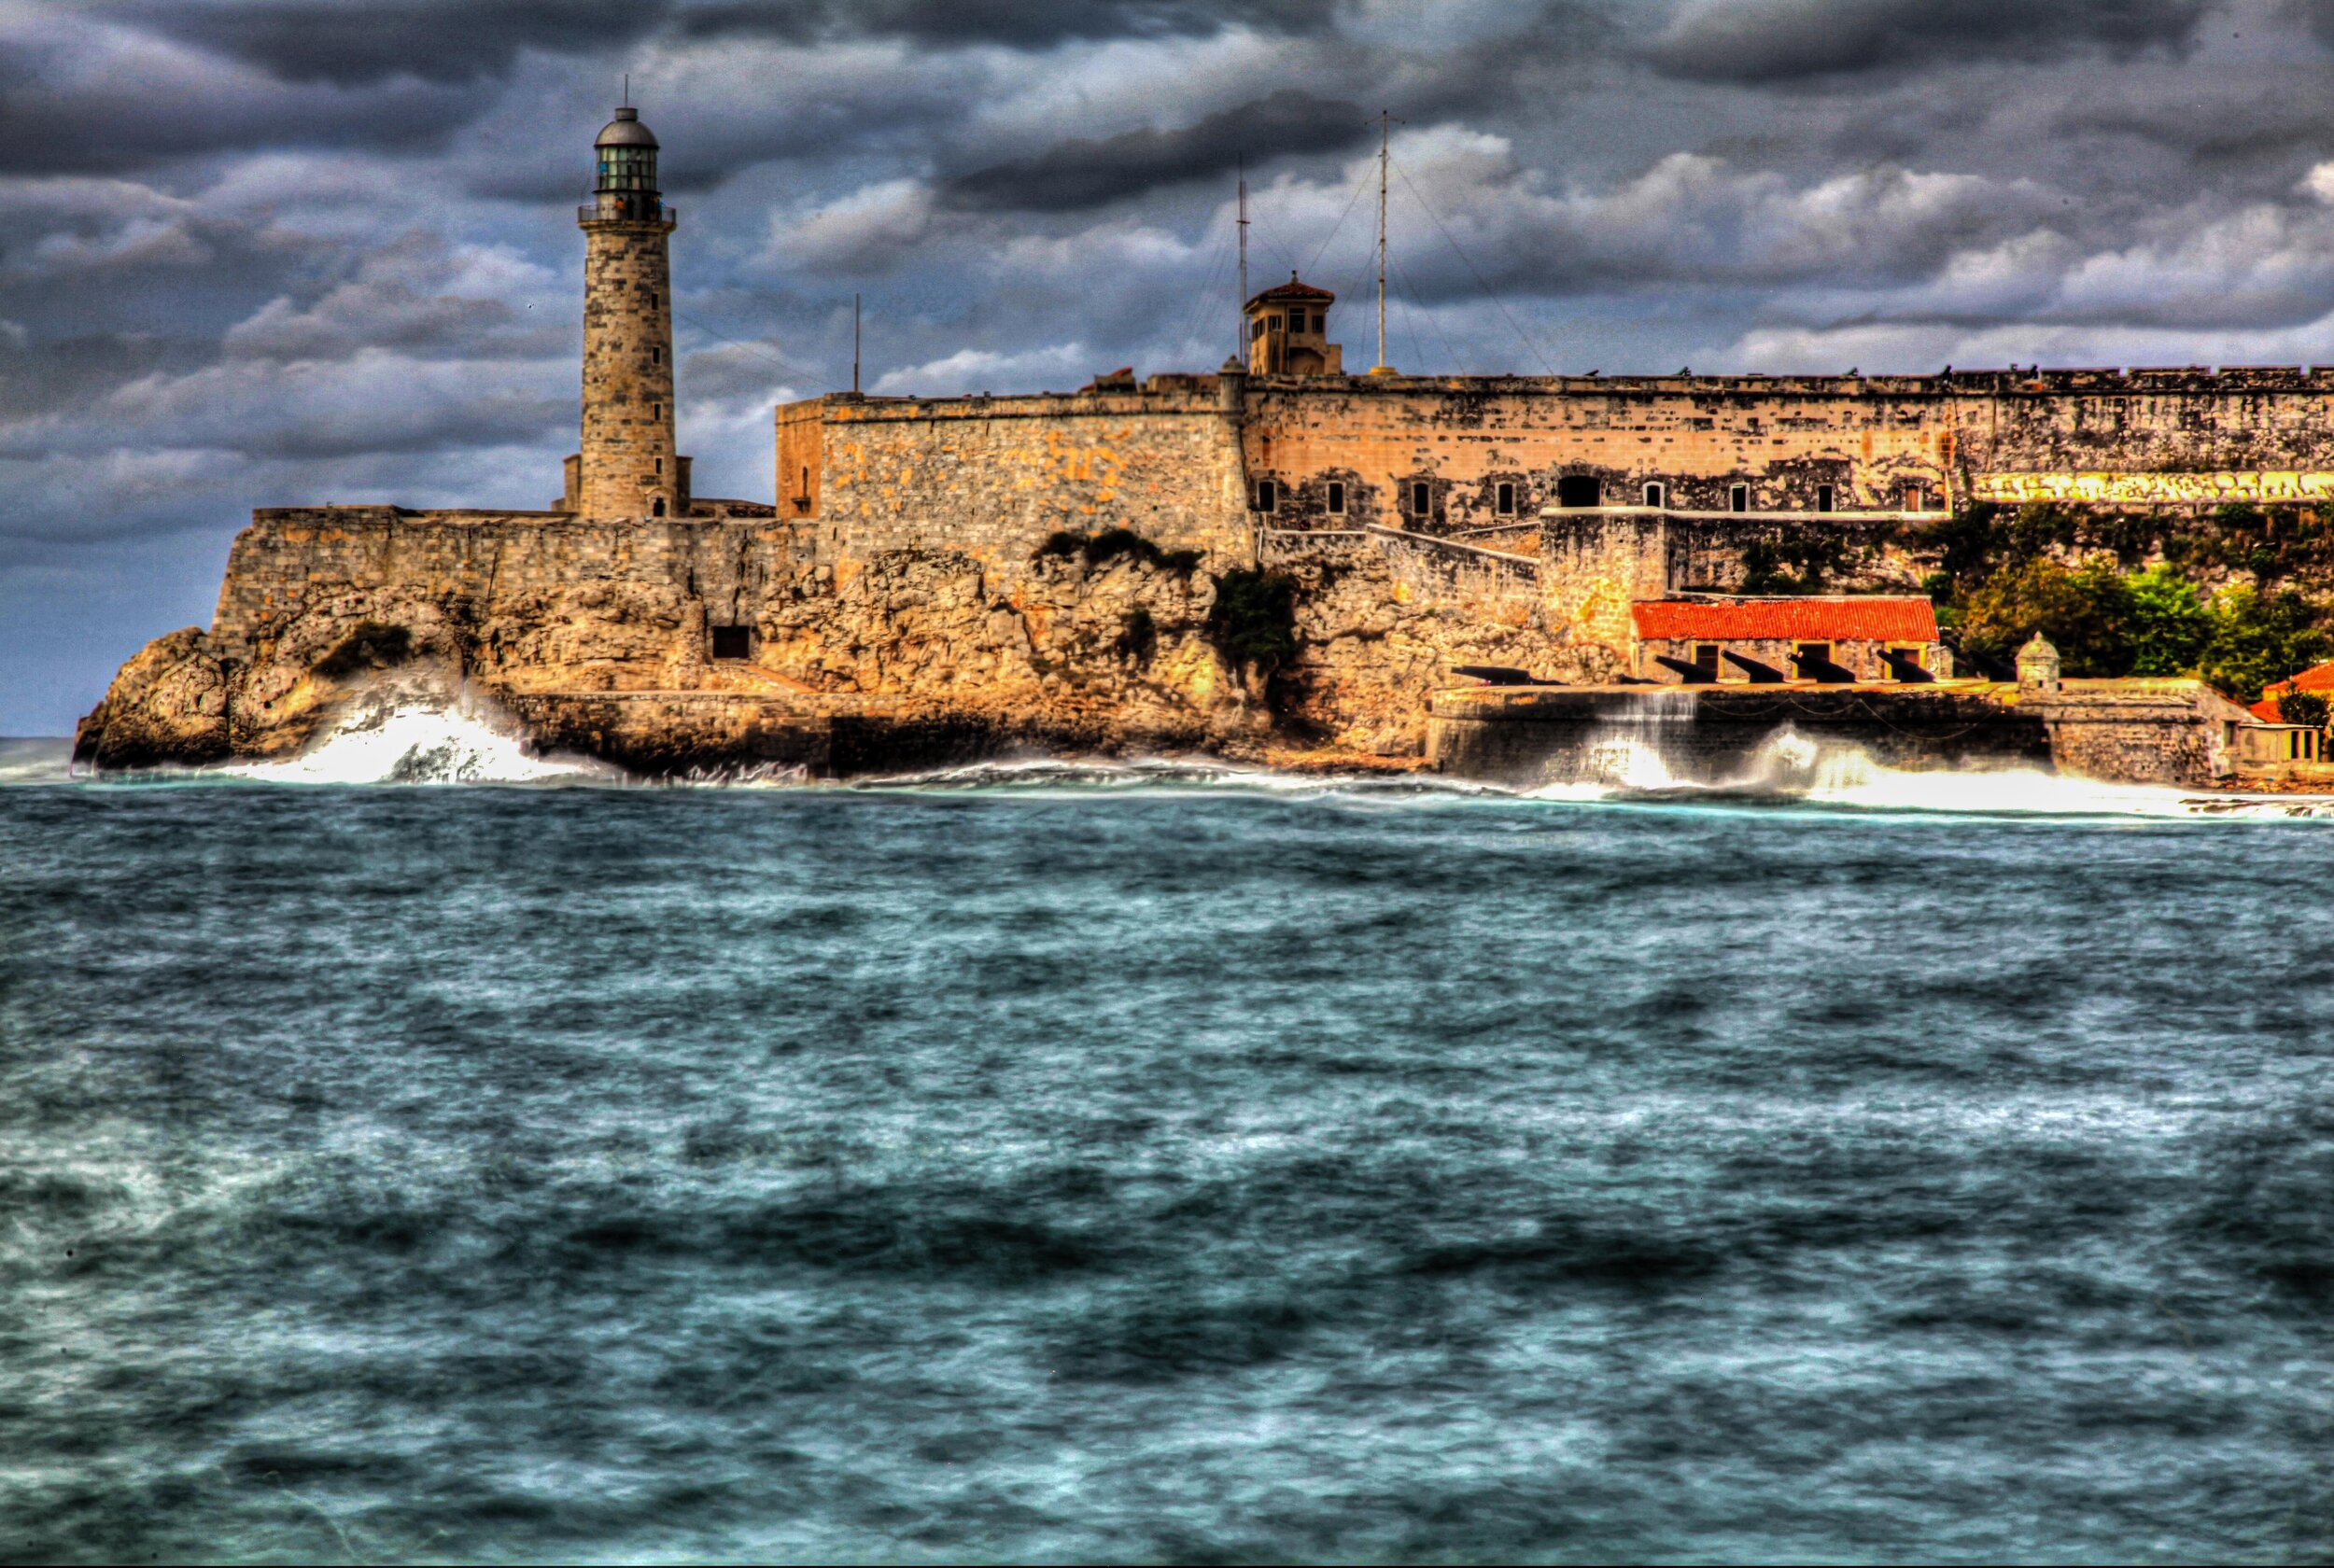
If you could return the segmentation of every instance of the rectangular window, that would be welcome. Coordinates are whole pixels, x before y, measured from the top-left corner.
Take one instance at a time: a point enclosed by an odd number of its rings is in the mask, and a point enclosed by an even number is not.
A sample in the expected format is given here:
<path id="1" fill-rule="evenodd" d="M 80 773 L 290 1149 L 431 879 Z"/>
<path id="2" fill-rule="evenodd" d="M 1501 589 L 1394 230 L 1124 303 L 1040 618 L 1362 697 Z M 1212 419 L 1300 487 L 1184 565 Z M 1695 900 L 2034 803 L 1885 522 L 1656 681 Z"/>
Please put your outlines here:
<path id="1" fill-rule="evenodd" d="M 661 402 L 652 402 L 650 409 L 651 417 L 653 421 L 661 420 Z"/>
<path id="2" fill-rule="evenodd" d="M 1496 514 L 1504 516 L 1513 515 L 1516 510 L 1515 485 L 1509 482 L 1502 482 L 1497 485 L 1495 504 Z"/>
<path id="3" fill-rule="evenodd" d="M 1835 509 L 1835 486 L 1828 484 L 1818 485 L 1816 511 L 1821 513 L 1831 513 Z"/>
<path id="4" fill-rule="evenodd" d="M 1251 322 L 1251 337 L 1252 341 L 1262 338 L 1265 330 L 1265 319 L 1260 316 Z"/>
<path id="5" fill-rule="evenodd" d="M 654 460 L 654 470 L 656 474 L 661 476 L 664 470 L 664 462 L 660 455 Z"/>
<path id="6" fill-rule="evenodd" d="M 712 659 L 721 660 L 743 660 L 751 657 L 751 628 L 743 625 L 716 625 L 710 628 Z"/>
<path id="7" fill-rule="evenodd" d="M 1716 643 L 1699 643 L 1694 645 L 1694 665 L 1713 674 L 1718 670 L 1720 656 L 1720 645 Z"/>
<path id="8" fill-rule="evenodd" d="M 1331 515 L 1343 515 L 1345 511 L 1345 484 L 1342 482 L 1329 482 L 1326 486 L 1327 509 Z"/>
<path id="9" fill-rule="evenodd" d="M 650 350 L 650 362 L 654 365 L 662 365 L 662 348 L 653 346 Z"/>
<path id="10" fill-rule="evenodd" d="M 653 290 L 647 293 L 647 304 L 652 309 L 657 308 L 659 304 L 659 293 Z"/>
<path id="11" fill-rule="evenodd" d="M 1926 493 L 1924 487 L 1917 483 L 1905 485 L 1903 505 L 1905 511 L 1920 511 L 1926 510 Z"/>
<path id="12" fill-rule="evenodd" d="M 1745 483 L 1735 483 L 1730 487 L 1729 496 L 1730 511 L 1738 513 L 1750 511 L 1750 486 Z"/>
<path id="13" fill-rule="evenodd" d="M 1643 503 L 1646 507 L 1657 508 L 1665 507 L 1666 502 L 1666 489 L 1663 483 L 1656 482 L 1644 483 L 1642 494 Z"/>
<path id="14" fill-rule="evenodd" d="M 1412 511 L 1414 515 L 1427 516 L 1431 511 L 1431 490 L 1427 482 L 1413 482 L 1411 487 Z"/>
<path id="15" fill-rule="evenodd" d="M 1283 329 L 1283 316 L 1275 313 L 1267 318 L 1270 328 L 1276 331 Z"/>
<path id="16" fill-rule="evenodd" d="M 1265 479 L 1256 482 L 1256 510 L 1260 512 L 1271 513 L 1277 510 L 1277 485 L 1273 480 Z"/>

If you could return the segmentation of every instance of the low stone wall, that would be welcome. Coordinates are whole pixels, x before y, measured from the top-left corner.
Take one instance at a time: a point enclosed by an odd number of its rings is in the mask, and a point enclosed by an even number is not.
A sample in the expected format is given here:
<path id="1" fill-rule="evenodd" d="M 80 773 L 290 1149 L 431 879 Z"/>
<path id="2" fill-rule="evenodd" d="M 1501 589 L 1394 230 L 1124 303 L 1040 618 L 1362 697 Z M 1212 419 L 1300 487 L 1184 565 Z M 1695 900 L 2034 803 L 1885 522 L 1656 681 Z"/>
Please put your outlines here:
<path id="1" fill-rule="evenodd" d="M 2055 764 L 2063 772 L 2103 780 L 2207 786 L 2235 774 L 2240 733 L 2252 720 L 2247 712 L 2195 679 L 2068 680 L 2056 692 L 2025 693 L 2018 705 L 2048 724 Z"/>

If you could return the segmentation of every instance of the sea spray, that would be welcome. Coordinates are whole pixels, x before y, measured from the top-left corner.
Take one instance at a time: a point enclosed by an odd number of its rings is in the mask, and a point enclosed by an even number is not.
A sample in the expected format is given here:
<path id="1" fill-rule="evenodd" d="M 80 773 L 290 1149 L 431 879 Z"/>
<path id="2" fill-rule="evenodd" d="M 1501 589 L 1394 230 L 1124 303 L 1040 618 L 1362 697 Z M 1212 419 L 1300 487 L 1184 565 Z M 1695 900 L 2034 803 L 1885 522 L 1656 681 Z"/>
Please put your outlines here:
<path id="1" fill-rule="evenodd" d="M 468 685 L 417 671 L 381 676 L 354 693 L 327 727 L 292 759 L 228 764 L 211 772 L 264 782 L 306 784 L 491 784 L 622 781 L 625 775 L 612 764 L 583 757 L 532 754 L 517 721 L 490 699 Z"/>

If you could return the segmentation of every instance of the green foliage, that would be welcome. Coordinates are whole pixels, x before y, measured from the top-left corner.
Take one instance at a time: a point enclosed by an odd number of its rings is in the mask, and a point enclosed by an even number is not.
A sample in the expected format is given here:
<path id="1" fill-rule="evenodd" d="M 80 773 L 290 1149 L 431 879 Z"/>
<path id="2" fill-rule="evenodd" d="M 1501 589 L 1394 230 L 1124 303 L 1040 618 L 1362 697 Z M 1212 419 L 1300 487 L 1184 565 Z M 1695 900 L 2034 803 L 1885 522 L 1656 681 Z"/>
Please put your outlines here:
<path id="1" fill-rule="evenodd" d="M 2238 585 L 2217 595 L 2213 607 L 2215 632 L 2200 657 L 2200 673 L 2214 687 L 2242 703 L 2257 701 L 2265 683 L 2285 679 L 2323 658 L 2329 645 L 2317 608 L 2293 591 L 2266 595 L 2251 586 Z"/>
<path id="2" fill-rule="evenodd" d="M 412 635 L 406 627 L 369 621 L 360 622 L 313 666 L 316 674 L 339 680 L 367 669 L 390 667 L 404 663 L 412 654 Z"/>
<path id="3" fill-rule="evenodd" d="M 2129 673 L 2145 677 L 2179 676 L 2194 670 L 2216 630 L 2214 616 L 2192 583 L 2169 567 L 2159 566 L 2126 578 L 2129 599 L 2129 640 L 2133 655 Z"/>
<path id="4" fill-rule="evenodd" d="M 2281 721 L 2290 724 L 2299 724 L 2319 729 L 2326 728 L 2328 717 L 2328 701 L 2325 693 L 2313 691 L 2290 691 L 2280 695 L 2277 701 L 2277 708 Z"/>
<path id="5" fill-rule="evenodd" d="M 1234 670 L 1255 670 L 1269 677 L 1295 653 L 1294 606 L 1297 583 L 1284 574 L 1240 567 L 1216 578 L 1216 596 L 1204 625 L 1210 640 Z"/>
<path id="6" fill-rule="evenodd" d="M 1186 574 L 1196 568 L 1202 559 L 1202 553 L 1195 550 L 1164 551 L 1139 533 L 1123 527 L 1114 527 L 1091 535 L 1064 530 L 1053 531 L 1033 554 L 1033 558 L 1080 556 L 1091 567 L 1126 557 L 1169 571 Z"/>
<path id="7" fill-rule="evenodd" d="M 2103 563 L 2073 571 L 2047 556 L 2036 556 L 2020 565 L 2004 567 L 1969 595 L 1958 620 L 1961 648 L 2007 660 L 2038 631 L 2059 649 L 2063 673 L 2071 677 L 2113 677 L 2129 673 L 2134 658 L 2131 633 L 2132 592 L 2122 576 Z"/>
<path id="8" fill-rule="evenodd" d="M 1839 570 L 1843 564 L 1843 543 L 1838 536 L 1807 535 L 1751 542 L 1743 552 L 1745 578 L 1741 592 L 1748 594 L 1801 594 L 1821 592 L 1827 576 Z"/>

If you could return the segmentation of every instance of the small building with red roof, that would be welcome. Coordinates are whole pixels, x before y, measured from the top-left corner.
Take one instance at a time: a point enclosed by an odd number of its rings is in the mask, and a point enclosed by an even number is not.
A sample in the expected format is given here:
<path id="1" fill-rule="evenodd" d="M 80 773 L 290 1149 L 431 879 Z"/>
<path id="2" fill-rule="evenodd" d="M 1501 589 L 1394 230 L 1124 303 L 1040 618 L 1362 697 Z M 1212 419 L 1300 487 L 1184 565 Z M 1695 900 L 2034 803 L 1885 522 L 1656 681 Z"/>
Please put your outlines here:
<path id="1" fill-rule="evenodd" d="M 2261 698 L 2251 706 L 2250 712 L 2267 723 L 2277 724 L 2285 723 L 2277 700 L 2288 693 L 2297 691 L 2323 693 L 2334 699 L 2334 661 L 2327 661 L 2306 669 L 2285 679 L 2270 683 L 2263 688 Z"/>
<path id="2" fill-rule="evenodd" d="M 1787 597 L 1694 595 L 1639 601 L 1631 605 L 1633 668 L 1639 677 L 1675 683 L 1750 681 L 1770 679 L 1761 668 L 1788 679 L 1896 682 L 1951 675 L 1950 657 L 1940 642 L 1933 604 L 1920 595 L 1838 595 Z"/>

